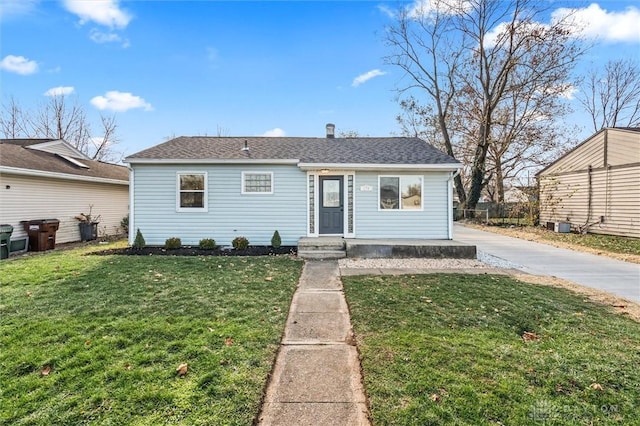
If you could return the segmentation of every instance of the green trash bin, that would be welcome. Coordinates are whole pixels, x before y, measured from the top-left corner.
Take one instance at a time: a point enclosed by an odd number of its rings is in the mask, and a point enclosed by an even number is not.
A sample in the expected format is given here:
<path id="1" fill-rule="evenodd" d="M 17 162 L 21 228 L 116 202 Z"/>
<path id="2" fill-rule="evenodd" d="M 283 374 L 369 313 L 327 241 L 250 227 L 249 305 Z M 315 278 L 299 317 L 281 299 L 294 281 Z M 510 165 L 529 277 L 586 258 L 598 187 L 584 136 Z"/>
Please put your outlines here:
<path id="1" fill-rule="evenodd" d="M 0 259 L 5 259 L 9 257 L 10 251 L 10 238 L 12 234 L 13 230 L 13 226 L 6 224 L 2 224 L 4 225 L 0 225 Z"/>

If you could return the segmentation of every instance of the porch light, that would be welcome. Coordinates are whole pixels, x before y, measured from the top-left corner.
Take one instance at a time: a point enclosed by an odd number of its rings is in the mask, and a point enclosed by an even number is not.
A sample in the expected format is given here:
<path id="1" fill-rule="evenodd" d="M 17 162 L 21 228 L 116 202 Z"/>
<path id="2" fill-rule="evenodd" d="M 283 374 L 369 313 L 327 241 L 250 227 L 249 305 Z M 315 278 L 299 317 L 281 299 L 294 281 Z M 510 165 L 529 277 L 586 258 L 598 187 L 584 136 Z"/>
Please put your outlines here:
<path id="1" fill-rule="evenodd" d="M 329 173 L 329 170 L 327 169 L 322 169 L 320 172 L 320 174 L 325 175 Z"/>

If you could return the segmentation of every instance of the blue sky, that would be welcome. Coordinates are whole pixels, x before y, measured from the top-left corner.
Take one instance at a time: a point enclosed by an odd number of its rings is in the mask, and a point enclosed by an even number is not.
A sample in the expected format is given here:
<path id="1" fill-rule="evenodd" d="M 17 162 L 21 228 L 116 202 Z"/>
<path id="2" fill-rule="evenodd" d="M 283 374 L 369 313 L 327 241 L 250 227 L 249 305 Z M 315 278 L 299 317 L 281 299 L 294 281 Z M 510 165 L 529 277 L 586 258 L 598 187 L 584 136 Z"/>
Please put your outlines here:
<path id="1" fill-rule="evenodd" d="M 27 110 L 47 101 L 47 93 L 65 93 L 84 107 L 96 130 L 100 114 L 117 114 L 119 149 L 127 155 L 161 142 L 171 135 L 216 135 L 219 128 L 228 136 L 271 135 L 302 136 L 323 136 L 325 123 L 335 122 L 337 131 L 357 130 L 361 135 L 384 136 L 399 132 L 395 117 L 399 111 L 395 90 L 402 76 L 401 70 L 385 65 L 382 58 L 387 52 L 383 40 L 384 26 L 393 23 L 390 12 L 401 5 L 411 6 L 411 2 L 353 1 L 284 1 L 262 2 L 232 1 L 0 0 L 0 79 L 3 104 L 12 96 Z M 553 1 L 554 7 L 579 8 L 596 44 L 580 65 L 582 71 L 613 58 L 640 57 L 640 8 L 635 0 L 600 2 Z M 584 118 L 576 114 L 577 123 Z"/>

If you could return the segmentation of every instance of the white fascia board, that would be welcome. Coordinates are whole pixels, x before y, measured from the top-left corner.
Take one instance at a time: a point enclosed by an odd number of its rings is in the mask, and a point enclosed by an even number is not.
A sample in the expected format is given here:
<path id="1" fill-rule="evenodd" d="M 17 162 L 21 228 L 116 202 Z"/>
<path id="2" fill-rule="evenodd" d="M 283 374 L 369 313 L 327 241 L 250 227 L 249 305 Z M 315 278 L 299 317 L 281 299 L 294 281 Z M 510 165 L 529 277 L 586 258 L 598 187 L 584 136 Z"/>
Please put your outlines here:
<path id="1" fill-rule="evenodd" d="M 46 152 L 50 152 L 41 148 L 47 148 L 51 146 L 60 145 L 60 144 L 64 145 L 78 156 L 77 158 L 88 160 L 92 160 L 89 157 L 77 149 L 67 142 L 61 139 L 35 144 L 27 146 L 26 148 L 38 150 L 42 150 Z"/>
<path id="2" fill-rule="evenodd" d="M 200 164 L 198 165 L 207 164 L 290 164 L 297 165 L 300 161 L 296 159 L 148 159 L 126 158 L 122 162 L 133 165 L 138 164 Z"/>
<path id="3" fill-rule="evenodd" d="M 430 164 L 366 164 L 334 163 L 299 163 L 298 166 L 303 170 L 336 169 L 345 170 L 343 169 L 356 170 L 374 170 L 379 171 L 402 170 L 428 170 L 451 171 L 455 171 L 460 169 L 462 165 L 458 163 Z"/>
<path id="4" fill-rule="evenodd" d="M 2 166 L 4 167 L 0 167 L 0 173 L 47 178 L 54 178 L 59 179 L 80 181 L 98 183 L 105 183 L 123 185 L 129 185 L 128 180 L 122 180 L 106 178 L 92 177 L 77 175 L 62 173 L 51 172 L 28 169 L 9 167 Z"/>

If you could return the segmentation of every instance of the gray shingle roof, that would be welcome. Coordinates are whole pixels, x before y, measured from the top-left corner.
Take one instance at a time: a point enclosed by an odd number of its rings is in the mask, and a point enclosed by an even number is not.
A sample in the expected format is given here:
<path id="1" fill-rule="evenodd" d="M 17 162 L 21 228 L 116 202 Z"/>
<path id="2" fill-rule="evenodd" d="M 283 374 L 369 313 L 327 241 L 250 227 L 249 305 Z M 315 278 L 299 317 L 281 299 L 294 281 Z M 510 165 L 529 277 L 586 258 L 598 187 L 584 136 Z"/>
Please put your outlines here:
<path id="1" fill-rule="evenodd" d="M 124 161 L 133 162 L 140 160 L 297 160 L 303 163 L 332 164 L 458 164 L 458 161 L 418 138 L 394 137 L 328 138 L 282 137 L 179 137 L 129 156 Z M 247 141 L 248 151 L 242 149 Z"/>
<path id="2" fill-rule="evenodd" d="M 123 166 L 91 160 L 83 159 L 79 161 L 89 167 L 83 168 L 76 166 L 55 154 L 38 150 L 26 148 L 28 146 L 49 141 L 53 139 L 0 139 L 0 166 L 54 173 L 59 173 L 84 177 L 89 179 L 93 178 L 110 179 L 124 181 L 129 181 L 129 173 L 127 168 Z"/>

